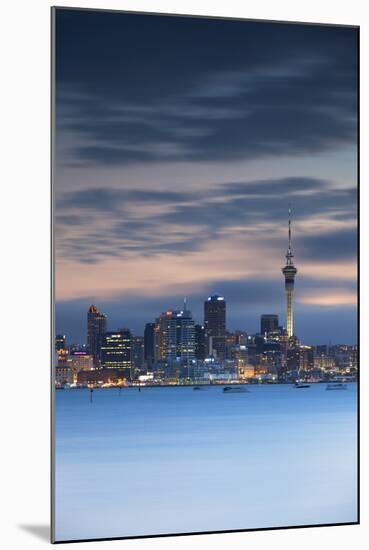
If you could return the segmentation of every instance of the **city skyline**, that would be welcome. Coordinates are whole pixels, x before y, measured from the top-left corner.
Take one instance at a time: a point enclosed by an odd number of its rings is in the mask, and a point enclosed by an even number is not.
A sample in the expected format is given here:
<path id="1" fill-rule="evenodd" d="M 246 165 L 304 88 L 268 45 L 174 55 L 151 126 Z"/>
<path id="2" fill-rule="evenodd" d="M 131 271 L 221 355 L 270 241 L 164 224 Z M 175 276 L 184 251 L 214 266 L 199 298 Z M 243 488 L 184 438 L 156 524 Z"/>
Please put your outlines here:
<path id="1" fill-rule="evenodd" d="M 225 296 L 230 309 L 226 328 L 257 332 L 261 313 L 277 313 L 285 325 L 281 255 L 285 248 L 285 219 L 290 204 L 294 213 L 294 246 L 299 272 L 295 287 L 295 331 L 302 340 L 317 343 L 356 343 L 356 194 L 357 180 L 356 157 L 356 38 L 349 28 L 248 22 L 246 33 L 243 22 L 181 18 L 168 18 L 157 15 L 154 32 L 148 16 L 140 16 L 140 33 L 134 15 L 83 13 L 83 41 L 80 32 L 80 11 L 59 13 L 57 44 L 63 42 L 56 59 L 57 90 L 56 217 L 56 329 L 79 342 L 85 335 L 85 310 L 94 302 L 109 316 L 109 327 L 130 326 L 135 334 L 143 334 L 144 324 L 169 307 L 176 309 L 186 295 L 196 322 L 202 322 L 202 299 L 217 292 Z M 129 62 L 120 52 L 129 51 Z"/>

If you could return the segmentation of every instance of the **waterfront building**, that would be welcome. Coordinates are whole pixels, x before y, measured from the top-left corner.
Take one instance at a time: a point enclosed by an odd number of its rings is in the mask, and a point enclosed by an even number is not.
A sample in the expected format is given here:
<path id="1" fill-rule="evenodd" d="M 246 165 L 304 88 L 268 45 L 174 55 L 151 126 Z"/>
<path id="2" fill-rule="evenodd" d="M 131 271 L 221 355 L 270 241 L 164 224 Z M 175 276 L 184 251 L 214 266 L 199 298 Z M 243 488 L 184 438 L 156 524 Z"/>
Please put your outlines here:
<path id="1" fill-rule="evenodd" d="M 248 350 L 246 345 L 236 345 L 234 349 L 234 358 L 236 366 L 237 372 L 237 377 L 242 379 L 243 378 L 247 378 L 248 373 L 251 369 L 254 374 L 254 367 L 248 364 Z"/>
<path id="2" fill-rule="evenodd" d="M 200 360 L 204 360 L 206 356 L 206 346 L 205 329 L 203 325 L 201 325 L 197 324 L 196 326 L 195 324 L 195 355 L 196 359 Z"/>
<path id="3" fill-rule="evenodd" d="M 91 370 L 94 368 L 93 361 L 93 357 L 85 351 L 74 351 L 68 356 L 67 363 L 70 367 L 81 370 Z"/>
<path id="4" fill-rule="evenodd" d="M 72 372 L 69 366 L 65 365 L 56 365 L 55 370 L 55 385 L 58 386 L 63 386 L 67 384 L 71 384 L 73 380 L 72 379 Z"/>
<path id="5" fill-rule="evenodd" d="M 293 302 L 294 282 L 297 271 L 297 269 L 294 265 L 293 260 L 294 254 L 293 256 L 291 245 L 291 210 L 289 210 L 288 231 L 288 247 L 286 255 L 286 265 L 282 268 L 282 272 L 284 276 L 285 280 L 286 302 L 286 310 L 287 330 L 287 334 L 289 338 L 293 337 L 294 333 L 293 314 Z"/>
<path id="6" fill-rule="evenodd" d="M 144 331 L 144 359 L 147 366 L 151 368 L 154 362 L 155 358 L 155 323 L 146 323 Z"/>
<path id="7" fill-rule="evenodd" d="M 132 378 L 132 336 L 129 329 L 119 329 L 118 331 L 105 333 L 102 340 L 101 351 L 101 366 L 106 369 L 112 368 L 113 369 L 122 369 L 125 374 L 125 378 L 130 379 Z"/>
<path id="8" fill-rule="evenodd" d="M 278 331 L 279 321 L 278 315 L 274 314 L 262 314 L 260 320 L 260 332 L 263 336 L 267 336 L 271 333 L 274 333 Z"/>
<path id="9" fill-rule="evenodd" d="M 172 362 L 178 360 L 186 364 L 195 359 L 195 325 L 191 313 L 184 303 L 184 309 L 179 311 L 171 310 L 164 312 L 156 319 L 155 326 L 155 361 L 163 361 Z"/>
<path id="10" fill-rule="evenodd" d="M 321 355 L 319 356 L 315 356 L 314 359 L 314 367 L 315 369 L 319 369 L 324 372 L 334 370 L 336 367 L 336 360 L 334 357 L 325 355 Z"/>
<path id="11" fill-rule="evenodd" d="M 94 367 L 93 359 L 92 355 L 90 355 L 85 351 L 73 351 L 68 357 L 66 363 L 69 368 L 70 372 L 70 383 L 75 384 L 77 383 L 77 377 L 78 373 L 82 370 L 92 370 Z"/>
<path id="12" fill-rule="evenodd" d="M 132 336 L 132 365 L 135 371 L 138 371 L 138 374 L 140 374 L 140 371 L 144 369 L 144 337 L 140 336 Z"/>
<path id="13" fill-rule="evenodd" d="M 204 324 L 207 346 L 207 355 L 215 356 L 221 359 L 225 359 L 226 345 L 226 302 L 223 296 L 215 295 L 211 295 L 204 303 Z"/>
<path id="14" fill-rule="evenodd" d="M 105 334 L 107 326 L 107 317 L 103 314 L 99 312 L 95 305 L 91 305 L 87 313 L 87 350 L 93 357 L 94 364 L 95 368 L 100 367 L 101 355 L 101 346 L 104 333 Z"/>
<path id="15" fill-rule="evenodd" d="M 126 370 L 108 368 L 108 369 L 100 368 L 102 369 L 95 369 L 91 371 L 80 371 L 77 376 L 77 383 L 84 386 L 117 385 L 124 385 L 126 382 Z"/>

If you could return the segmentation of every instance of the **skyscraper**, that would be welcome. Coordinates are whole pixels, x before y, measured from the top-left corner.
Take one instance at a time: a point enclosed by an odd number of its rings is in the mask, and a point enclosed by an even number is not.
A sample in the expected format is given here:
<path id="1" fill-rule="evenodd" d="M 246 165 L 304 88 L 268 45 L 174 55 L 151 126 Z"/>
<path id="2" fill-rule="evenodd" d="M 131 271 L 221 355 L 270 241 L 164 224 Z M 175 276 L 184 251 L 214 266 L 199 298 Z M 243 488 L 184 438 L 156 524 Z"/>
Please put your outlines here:
<path id="1" fill-rule="evenodd" d="M 206 348 L 205 329 L 203 325 L 195 325 L 195 355 L 196 359 L 203 360 L 205 359 L 206 355 Z"/>
<path id="2" fill-rule="evenodd" d="M 263 314 L 262 316 L 261 314 L 260 327 L 260 333 L 263 335 L 268 334 L 272 332 L 274 332 L 278 330 L 278 323 L 279 325 L 278 315 L 274 314 Z"/>
<path id="3" fill-rule="evenodd" d="M 149 367 L 154 363 L 155 357 L 155 323 L 146 323 L 144 333 L 144 359 L 146 363 Z"/>
<path id="4" fill-rule="evenodd" d="M 207 345 L 207 351 L 210 355 L 215 351 L 218 358 L 225 358 L 226 319 L 226 303 L 224 297 L 217 295 L 212 296 L 208 297 L 204 304 L 204 323 Z"/>
<path id="5" fill-rule="evenodd" d="M 293 263 L 293 255 L 291 245 L 291 210 L 289 210 L 288 231 L 288 248 L 286 256 L 286 265 L 282 268 L 282 272 L 285 278 L 286 302 L 287 333 L 288 337 L 290 338 L 294 335 L 293 316 L 293 301 L 294 281 L 297 270 Z"/>
<path id="6" fill-rule="evenodd" d="M 131 355 L 132 361 L 132 365 L 135 370 L 140 371 L 144 366 L 144 338 L 141 336 L 132 336 L 132 351 Z"/>
<path id="7" fill-rule="evenodd" d="M 106 333 L 106 327 L 107 319 L 105 315 L 99 312 L 95 305 L 91 305 L 88 310 L 87 317 L 87 347 L 89 354 L 93 356 L 93 359 L 95 368 L 100 365 L 101 353 L 101 347 L 103 335 Z"/>
<path id="8" fill-rule="evenodd" d="M 132 337 L 131 332 L 127 329 L 119 329 L 118 331 L 105 333 L 102 340 L 101 349 L 101 363 L 103 368 L 125 369 L 124 370 L 125 377 L 129 379 L 132 377 Z"/>
<path id="9" fill-rule="evenodd" d="M 187 308 L 185 303 L 183 310 L 179 311 L 169 310 L 163 313 L 156 319 L 155 328 L 155 359 L 169 361 L 179 360 L 183 363 L 187 363 L 195 358 L 195 327 L 191 312 Z"/>

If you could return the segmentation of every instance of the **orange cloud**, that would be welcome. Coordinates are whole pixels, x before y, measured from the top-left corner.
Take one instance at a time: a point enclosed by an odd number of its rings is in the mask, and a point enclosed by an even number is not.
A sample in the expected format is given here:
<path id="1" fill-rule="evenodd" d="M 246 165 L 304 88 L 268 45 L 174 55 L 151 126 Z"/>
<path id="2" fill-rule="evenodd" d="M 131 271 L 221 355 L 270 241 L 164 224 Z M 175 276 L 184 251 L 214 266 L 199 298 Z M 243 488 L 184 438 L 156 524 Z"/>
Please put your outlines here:
<path id="1" fill-rule="evenodd" d="M 297 298 L 298 302 L 307 305 L 330 306 L 357 306 L 357 297 L 356 293 L 352 291 L 342 290 L 334 290 L 330 291 L 309 293 L 305 293 Z"/>

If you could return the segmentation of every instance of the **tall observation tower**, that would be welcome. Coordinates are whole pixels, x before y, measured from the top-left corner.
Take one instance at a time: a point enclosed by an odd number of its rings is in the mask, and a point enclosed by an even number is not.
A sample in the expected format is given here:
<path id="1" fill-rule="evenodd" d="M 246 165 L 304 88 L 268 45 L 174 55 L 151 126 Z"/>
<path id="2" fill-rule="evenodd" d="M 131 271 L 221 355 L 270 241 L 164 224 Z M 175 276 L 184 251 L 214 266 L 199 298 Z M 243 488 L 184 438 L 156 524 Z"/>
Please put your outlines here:
<path id="1" fill-rule="evenodd" d="M 297 270 L 293 263 L 293 255 L 291 247 L 291 211 L 289 208 L 288 233 L 288 248 L 286 256 L 286 265 L 282 268 L 282 272 L 285 278 L 286 302 L 287 331 L 288 337 L 292 337 L 294 333 L 293 324 L 293 299 L 294 281 Z"/>

